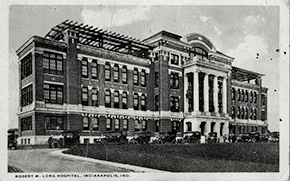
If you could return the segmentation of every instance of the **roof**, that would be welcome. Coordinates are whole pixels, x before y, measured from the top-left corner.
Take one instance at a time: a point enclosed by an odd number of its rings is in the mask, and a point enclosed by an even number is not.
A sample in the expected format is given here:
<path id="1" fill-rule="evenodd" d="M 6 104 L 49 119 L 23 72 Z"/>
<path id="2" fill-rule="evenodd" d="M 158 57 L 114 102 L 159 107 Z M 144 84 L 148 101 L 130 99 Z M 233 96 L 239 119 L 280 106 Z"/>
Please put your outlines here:
<path id="1" fill-rule="evenodd" d="M 107 30 L 99 29 L 99 28 L 72 21 L 66 20 L 65 21 L 57 25 L 50 30 L 45 36 L 46 39 L 56 40 L 60 41 L 63 40 L 65 30 L 68 29 L 78 32 L 78 42 L 81 44 L 95 47 L 99 48 L 103 48 L 110 51 L 116 51 L 120 53 L 131 54 L 135 56 L 142 57 L 144 56 L 144 52 L 148 54 L 148 50 L 152 48 L 151 46 L 143 42 L 138 39 L 113 32 Z"/>
<path id="2" fill-rule="evenodd" d="M 182 36 L 176 34 L 163 30 L 159 32 L 143 40 L 144 41 L 145 41 L 154 37 L 160 36 L 164 36 L 169 37 L 173 39 L 175 39 L 179 41 L 182 37 Z"/>
<path id="3" fill-rule="evenodd" d="M 241 81 L 246 81 L 256 79 L 261 77 L 265 75 L 263 74 L 262 74 L 248 70 L 237 67 L 232 66 L 232 79 L 235 79 Z"/>

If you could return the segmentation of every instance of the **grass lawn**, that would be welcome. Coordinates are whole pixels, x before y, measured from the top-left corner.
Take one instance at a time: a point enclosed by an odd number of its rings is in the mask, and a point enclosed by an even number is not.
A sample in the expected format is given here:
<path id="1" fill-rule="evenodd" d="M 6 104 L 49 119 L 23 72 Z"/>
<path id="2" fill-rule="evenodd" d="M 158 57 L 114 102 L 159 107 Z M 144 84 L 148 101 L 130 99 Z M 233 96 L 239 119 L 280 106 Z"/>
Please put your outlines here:
<path id="1" fill-rule="evenodd" d="M 65 153 L 76 155 L 117 162 L 157 169 L 176 172 L 279 172 L 279 143 L 236 143 L 234 144 L 193 144 L 181 145 L 179 144 L 151 145 L 82 145 L 70 149 Z"/>

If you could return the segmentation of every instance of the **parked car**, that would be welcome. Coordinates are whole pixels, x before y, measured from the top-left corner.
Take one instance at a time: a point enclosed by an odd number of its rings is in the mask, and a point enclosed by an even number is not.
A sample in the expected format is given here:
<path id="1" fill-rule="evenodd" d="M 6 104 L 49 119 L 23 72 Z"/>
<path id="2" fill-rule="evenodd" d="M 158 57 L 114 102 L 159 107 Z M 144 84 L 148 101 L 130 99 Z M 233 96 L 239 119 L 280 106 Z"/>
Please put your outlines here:
<path id="1" fill-rule="evenodd" d="M 65 131 L 61 132 L 61 135 L 53 136 L 55 135 L 50 136 L 48 140 L 49 149 L 50 148 L 68 147 L 79 144 L 80 140 L 80 137 L 78 131 Z"/>
<path id="2" fill-rule="evenodd" d="M 259 142 L 260 140 L 260 133 L 256 132 L 251 133 L 249 134 L 251 139 L 251 142 Z"/>
<path id="3" fill-rule="evenodd" d="M 157 143 L 161 144 L 168 143 L 175 143 L 176 133 L 174 132 L 160 132 L 160 136 L 157 141 Z"/>
<path id="4" fill-rule="evenodd" d="M 183 143 L 200 143 L 201 135 L 201 133 L 197 131 L 195 131 L 188 133 L 187 131 L 186 135 L 187 134 L 183 139 Z"/>
<path id="5" fill-rule="evenodd" d="M 131 139 L 129 141 L 130 144 L 148 144 L 150 142 L 151 134 L 150 132 L 138 132 L 140 133 L 135 133 L 135 136 Z"/>
<path id="6" fill-rule="evenodd" d="M 98 140 L 97 144 L 126 144 L 128 143 L 127 134 L 126 132 L 122 131 L 112 131 L 110 132 L 106 132 L 104 136 L 99 139 Z"/>
<path id="7" fill-rule="evenodd" d="M 17 141 L 18 135 L 16 135 L 15 130 L 8 130 L 8 149 L 16 149 L 17 147 Z"/>
<path id="8" fill-rule="evenodd" d="M 208 143 L 217 143 L 217 133 L 215 132 L 210 132 L 208 135 L 208 141 L 207 139 Z"/>

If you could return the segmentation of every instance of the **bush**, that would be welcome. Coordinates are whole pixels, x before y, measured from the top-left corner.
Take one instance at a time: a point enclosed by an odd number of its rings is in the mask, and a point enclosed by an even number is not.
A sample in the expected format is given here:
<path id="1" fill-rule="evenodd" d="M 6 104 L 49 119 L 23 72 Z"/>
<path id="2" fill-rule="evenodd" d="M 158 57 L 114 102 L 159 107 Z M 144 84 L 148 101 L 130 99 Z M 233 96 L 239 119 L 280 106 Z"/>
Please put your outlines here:
<path id="1" fill-rule="evenodd" d="M 279 148 L 278 144 L 260 143 L 238 143 L 236 144 L 204 144 L 174 145 L 88 145 L 81 145 L 70 149 L 65 153 L 76 155 L 111 161 L 128 164 L 169 171 L 186 172 L 196 171 L 200 172 L 204 171 L 208 172 L 215 171 L 240 171 L 238 172 L 247 171 L 279 171 Z"/>

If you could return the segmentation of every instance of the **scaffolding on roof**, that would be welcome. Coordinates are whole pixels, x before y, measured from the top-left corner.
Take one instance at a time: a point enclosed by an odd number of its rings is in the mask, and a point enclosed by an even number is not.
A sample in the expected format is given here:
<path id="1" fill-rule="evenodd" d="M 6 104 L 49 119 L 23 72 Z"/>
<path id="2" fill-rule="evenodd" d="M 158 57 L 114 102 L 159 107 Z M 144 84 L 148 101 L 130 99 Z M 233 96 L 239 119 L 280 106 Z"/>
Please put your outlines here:
<path id="1" fill-rule="evenodd" d="M 254 79 L 258 79 L 262 77 L 263 76 L 265 75 L 259 73 L 247 70 L 237 67 L 234 67 L 233 65 L 232 70 L 232 79 L 233 79 L 241 81 L 249 81 Z"/>
<path id="2" fill-rule="evenodd" d="M 46 39 L 48 39 L 60 41 L 64 41 L 64 31 L 67 29 L 73 30 L 78 32 L 78 42 L 83 45 L 91 46 L 93 47 L 100 48 L 125 54 L 128 54 L 142 58 L 149 58 L 149 52 L 152 48 L 152 46 L 143 42 L 138 39 L 113 32 L 101 29 L 95 27 L 72 21 L 66 20 L 52 28 L 45 36 Z"/>

